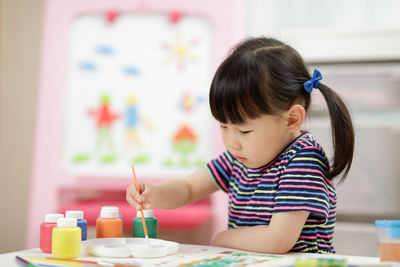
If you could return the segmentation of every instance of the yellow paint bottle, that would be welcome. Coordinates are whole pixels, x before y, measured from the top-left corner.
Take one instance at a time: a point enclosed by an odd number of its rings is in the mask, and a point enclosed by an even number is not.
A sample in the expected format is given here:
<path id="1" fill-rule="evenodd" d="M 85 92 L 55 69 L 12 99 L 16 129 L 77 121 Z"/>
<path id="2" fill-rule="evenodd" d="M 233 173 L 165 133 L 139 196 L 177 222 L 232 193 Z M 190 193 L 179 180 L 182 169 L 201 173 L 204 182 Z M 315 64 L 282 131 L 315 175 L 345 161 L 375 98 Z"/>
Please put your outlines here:
<path id="1" fill-rule="evenodd" d="M 77 225 L 77 218 L 62 218 L 57 220 L 57 227 L 53 227 L 52 238 L 52 253 L 55 258 L 64 259 L 69 259 L 78 257 L 80 255 L 81 247 L 81 229 Z"/>

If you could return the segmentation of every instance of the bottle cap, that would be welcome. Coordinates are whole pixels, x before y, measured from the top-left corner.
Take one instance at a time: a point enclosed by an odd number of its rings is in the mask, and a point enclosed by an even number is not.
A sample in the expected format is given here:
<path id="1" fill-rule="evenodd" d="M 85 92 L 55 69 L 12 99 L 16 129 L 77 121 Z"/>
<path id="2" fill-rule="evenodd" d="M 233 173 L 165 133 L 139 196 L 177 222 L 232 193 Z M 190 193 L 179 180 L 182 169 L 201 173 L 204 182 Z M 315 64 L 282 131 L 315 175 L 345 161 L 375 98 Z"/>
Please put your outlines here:
<path id="1" fill-rule="evenodd" d="M 111 209 L 101 209 L 100 216 L 102 218 L 117 218 L 119 216 L 118 211 L 119 210 Z"/>
<path id="2" fill-rule="evenodd" d="M 101 212 L 103 210 L 116 210 L 119 216 L 119 208 L 116 206 L 104 206 L 101 208 Z"/>
<path id="3" fill-rule="evenodd" d="M 147 210 L 143 210 L 144 216 L 146 218 L 154 218 L 154 210 L 149 209 Z M 141 213 L 140 210 L 137 210 L 137 217 L 141 217 Z"/>
<path id="4" fill-rule="evenodd" d="M 64 218 L 64 215 L 62 214 L 50 214 L 50 213 L 45 215 L 45 222 L 52 223 L 57 223 L 58 219 L 63 218 Z"/>
<path id="5" fill-rule="evenodd" d="M 66 211 L 65 216 L 66 218 L 70 218 L 83 219 L 83 211 L 73 210 L 69 210 L 71 211 Z"/>
<path id="6" fill-rule="evenodd" d="M 57 225 L 59 227 L 76 227 L 77 225 L 77 219 L 75 218 L 60 218 L 59 220 L 58 218 Z"/>

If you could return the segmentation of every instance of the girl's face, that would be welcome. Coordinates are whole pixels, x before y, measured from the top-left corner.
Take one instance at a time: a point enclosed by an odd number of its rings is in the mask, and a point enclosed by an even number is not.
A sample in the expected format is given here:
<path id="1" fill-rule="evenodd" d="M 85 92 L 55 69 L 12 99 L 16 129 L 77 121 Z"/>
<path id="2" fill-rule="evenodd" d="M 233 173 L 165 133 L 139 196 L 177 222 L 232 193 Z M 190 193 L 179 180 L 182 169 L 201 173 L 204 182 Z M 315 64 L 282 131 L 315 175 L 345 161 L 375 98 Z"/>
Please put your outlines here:
<path id="1" fill-rule="evenodd" d="M 287 122 L 284 116 L 276 115 L 264 115 L 256 119 L 251 119 L 247 120 L 242 124 L 221 124 L 222 137 L 227 150 L 239 161 L 249 168 L 259 168 L 269 163 L 288 145 L 300 134 L 299 130 L 294 133 L 288 131 Z"/>

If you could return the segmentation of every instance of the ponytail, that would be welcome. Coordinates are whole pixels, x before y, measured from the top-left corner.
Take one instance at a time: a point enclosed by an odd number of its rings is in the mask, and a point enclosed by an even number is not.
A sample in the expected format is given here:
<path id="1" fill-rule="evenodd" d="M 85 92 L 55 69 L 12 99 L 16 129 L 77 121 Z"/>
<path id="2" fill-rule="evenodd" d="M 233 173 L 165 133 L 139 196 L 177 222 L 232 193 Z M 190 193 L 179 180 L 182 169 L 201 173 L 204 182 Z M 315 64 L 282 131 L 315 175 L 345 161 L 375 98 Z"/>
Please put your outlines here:
<path id="1" fill-rule="evenodd" d="M 317 86 L 324 98 L 327 104 L 329 112 L 331 124 L 332 132 L 333 150 L 334 148 L 333 163 L 327 175 L 332 179 L 343 172 L 340 182 L 344 181 L 350 169 L 352 163 L 354 150 L 354 131 L 349 111 L 340 97 L 331 89 L 327 86 L 321 83 Z"/>

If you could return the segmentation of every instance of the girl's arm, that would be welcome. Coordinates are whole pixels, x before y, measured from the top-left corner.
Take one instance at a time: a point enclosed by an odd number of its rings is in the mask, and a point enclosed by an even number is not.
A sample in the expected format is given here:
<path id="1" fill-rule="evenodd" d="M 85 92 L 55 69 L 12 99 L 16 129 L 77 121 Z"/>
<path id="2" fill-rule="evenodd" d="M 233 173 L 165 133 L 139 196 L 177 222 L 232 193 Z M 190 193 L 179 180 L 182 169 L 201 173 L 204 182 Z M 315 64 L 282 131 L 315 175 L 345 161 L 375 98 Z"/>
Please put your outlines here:
<path id="1" fill-rule="evenodd" d="M 130 185 L 127 190 L 127 194 L 126 196 L 127 200 L 134 208 L 139 209 L 139 203 L 141 200 L 145 209 L 153 207 L 167 209 L 174 209 L 199 200 L 219 189 L 212 179 L 211 175 L 205 167 L 202 167 L 190 175 L 184 178 L 169 179 L 155 185 L 144 183 L 139 184 L 140 197 L 134 185 Z"/>
<path id="2" fill-rule="evenodd" d="M 163 197 L 153 204 L 155 207 L 167 209 L 174 209 L 199 200 L 218 190 L 217 185 L 213 181 L 210 174 L 206 168 L 207 167 L 201 167 L 200 169 L 188 176 L 184 178 L 169 179 L 157 185 L 156 186 L 159 195 Z"/>
<path id="3" fill-rule="evenodd" d="M 213 243 L 214 246 L 226 247 L 239 249 L 263 253 L 271 253 L 280 254 L 287 253 L 295 244 L 309 215 L 309 211 L 295 211 L 291 212 L 282 212 L 273 214 L 269 226 L 263 225 L 225 230 L 217 235 Z"/>

